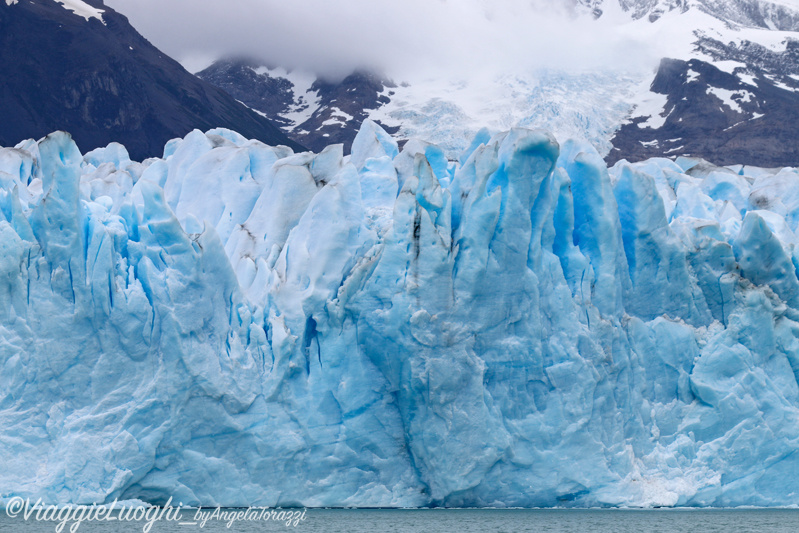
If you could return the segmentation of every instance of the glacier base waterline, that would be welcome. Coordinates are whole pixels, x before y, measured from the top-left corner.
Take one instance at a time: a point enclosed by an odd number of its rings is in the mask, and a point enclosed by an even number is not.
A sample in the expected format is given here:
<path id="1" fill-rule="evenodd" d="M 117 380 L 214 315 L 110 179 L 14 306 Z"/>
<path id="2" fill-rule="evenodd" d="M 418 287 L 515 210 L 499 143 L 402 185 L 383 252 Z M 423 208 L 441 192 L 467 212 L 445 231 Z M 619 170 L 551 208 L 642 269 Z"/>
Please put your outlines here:
<path id="1" fill-rule="evenodd" d="M 799 249 L 799 175 L 795 169 L 718 168 L 691 159 L 657 159 L 607 168 L 590 145 L 557 142 L 545 132 L 517 129 L 491 137 L 483 131 L 457 163 L 423 141 L 409 141 L 402 150 L 376 124 L 366 121 L 346 158 L 337 144 L 316 155 L 267 146 L 227 130 L 196 131 L 167 144 L 163 158 L 134 163 L 118 143 L 83 155 L 65 132 L 0 150 L 0 503 L 13 496 L 75 504 L 131 499 L 210 506 L 513 507 L 575 506 L 783 506 L 799 504 Z"/>

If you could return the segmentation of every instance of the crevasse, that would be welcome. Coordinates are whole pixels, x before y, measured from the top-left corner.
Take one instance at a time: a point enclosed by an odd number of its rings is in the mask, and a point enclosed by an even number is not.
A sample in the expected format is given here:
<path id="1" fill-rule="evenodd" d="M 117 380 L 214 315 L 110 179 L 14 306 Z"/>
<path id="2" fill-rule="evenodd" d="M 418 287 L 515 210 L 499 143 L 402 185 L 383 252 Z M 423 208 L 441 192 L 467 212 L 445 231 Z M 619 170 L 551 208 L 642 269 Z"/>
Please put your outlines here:
<path id="1" fill-rule="evenodd" d="M 0 504 L 12 496 L 40 497 L 48 503 L 110 502 L 116 498 L 201 505 L 414 506 L 673 506 L 793 505 L 799 503 L 799 251 L 799 175 L 795 169 L 718 168 L 701 161 L 657 159 L 607 168 L 591 147 L 568 141 L 562 148 L 544 132 L 515 129 L 491 138 L 483 131 L 457 163 L 435 146 L 412 140 L 402 149 L 376 124 L 366 121 L 347 158 L 337 144 L 316 155 L 267 146 L 227 130 L 195 131 L 166 145 L 164 158 L 132 163 L 121 144 L 82 154 L 65 132 L 0 150 Z"/>

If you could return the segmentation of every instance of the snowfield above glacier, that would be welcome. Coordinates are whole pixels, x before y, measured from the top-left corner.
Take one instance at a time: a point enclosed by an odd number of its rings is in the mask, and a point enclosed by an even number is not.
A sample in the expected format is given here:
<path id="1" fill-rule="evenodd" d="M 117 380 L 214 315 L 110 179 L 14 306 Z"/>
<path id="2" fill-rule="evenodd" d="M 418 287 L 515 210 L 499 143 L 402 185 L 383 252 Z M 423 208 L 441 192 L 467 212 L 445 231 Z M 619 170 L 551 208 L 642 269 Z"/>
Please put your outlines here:
<path id="1" fill-rule="evenodd" d="M 313 155 L 265 145 L 227 130 L 195 131 L 166 145 L 163 158 L 134 162 L 119 143 L 83 155 L 63 131 L 0 150 L 0 476 L 4 501 L 13 496 L 40 497 L 48 503 L 85 503 L 132 499 L 161 504 L 171 497 L 189 505 L 424 506 L 782 506 L 799 504 L 799 236 L 799 173 L 793 168 L 716 167 L 696 159 L 657 159 L 607 168 L 596 150 L 584 142 L 557 143 L 547 132 L 517 129 L 492 136 L 484 129 L 456 162 L 435 145 L 412 139 L 402 148 L 373 122 L 366 120 L 347 158 L 338 144 Z"/>
<path id="2" fill-rule="evenodd" d="M 329 144 L 343 143 L 346 154 L 363 121 L 368 118 L 384 126 L 399 142 L 418 137 L 440 146 L 448 157 L 455 160 L 483 126 L 495 133 L 517 127 L 546 129 L 557 137 L 589 141 L 610 165 L 622 159 L 640 161 L 663 154 L 700 156 L 719 164 L 747 163 L 770 167 L 796 164 L 799 154 L 781 139 L 796 137 L 793 114 L 799 105 L 799 56 L 796 52 L 799 26 L 799 10 L 759 0 L 716 1 L 579 0 L 583 7 L 562 18 L 557 17 L 559 1 L 517 7 L 508 25 L 507 6 L 498 4 L 490 9 L 492 23 L 482 31 L 462 31 L 452 41 L 465 37 L 473 45 L 501 27 L 502 38 L 485 45 L 460 62 L 442 61 L 430 69 L 415 60 L 411 69 L 386 64 L 372 72 L 357 70 L 342 78 L 327 79 L 296 69 L 275 68 L 280 58 L 246 59 L 234 57 L 220 60 L 196 74 L 275 120 L 292 140 L 319 151 Z M 546 31 L 534 31 L 539 23 L 555 15 Z M 537 22 L 521 23 L 525 15 L 533 13 Z"/>

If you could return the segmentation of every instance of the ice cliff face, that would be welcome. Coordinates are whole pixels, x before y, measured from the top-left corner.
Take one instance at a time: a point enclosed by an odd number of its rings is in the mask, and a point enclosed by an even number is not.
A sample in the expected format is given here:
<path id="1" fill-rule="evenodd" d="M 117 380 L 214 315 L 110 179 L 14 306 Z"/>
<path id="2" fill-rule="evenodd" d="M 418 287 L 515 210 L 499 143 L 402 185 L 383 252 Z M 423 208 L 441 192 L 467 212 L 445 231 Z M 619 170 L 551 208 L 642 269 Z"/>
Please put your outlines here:
<path id="1" fill-rule="evenodd" d="M 515 129 L 491 138 L 481 132 L 459 162 L 449 162 L 435 146 L 411 140 L 400 153 L 389 135 L 367 120 L 346 159 L 339 144 L 316 155 L 269 147 L 226 130 L 196 131 L 167 145 L 164 158 L 131 163 L 123 146 L 113 145 L 82 155 L 66 133 L 0 150 L 0 482 L 5 498 L 16 495 L 83 503 L 135 497 L 158 503 L 172 496 L 186 504 L 361 506 L 789 505 L 799 503 L 799 251 L 797 241 L 799 175 L 794 169 L 716 168 L 696 160 L 656 160 L 607 168 L 593 149 L 573 143 L 560 146 L 545 132 Z"/>

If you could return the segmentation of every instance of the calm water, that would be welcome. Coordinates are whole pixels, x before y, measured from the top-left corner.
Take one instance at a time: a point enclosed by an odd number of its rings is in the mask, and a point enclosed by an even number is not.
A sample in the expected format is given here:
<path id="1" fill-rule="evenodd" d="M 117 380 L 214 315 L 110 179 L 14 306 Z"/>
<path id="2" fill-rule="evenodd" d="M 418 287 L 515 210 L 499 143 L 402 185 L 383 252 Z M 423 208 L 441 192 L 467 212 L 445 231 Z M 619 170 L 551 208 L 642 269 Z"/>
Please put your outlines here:
<path id="1" fill-rule="evenodd" d="M 227 531 L 240 533 L 286 531 L 337 533 L 404 533 L 408 532 L 447 533 L 584 532 L 633 533 L 656 532 L 689 532 L 693 533 L 710 532 L 799 532 L 799 510 L 652 510 L 648 511 L 618 510 L 308 510 L 304 521 L 294 527 L 272 522 L 237 522 L 228 529 L 225 523 L 209 520 L 204 526 L 159 522 L 154 523 L 151 532 L 163 533 L 218 532 Z M 3 514 L 0 518 L 0 531 L 31 533 L 54 532 L 56 524 L 12 519 Z M 143 523 L 82 523 L 77 531 L 93 533 L 142 532 Z M 184 511 L 184 517 L 191 520 L 190 511 Z"/>

